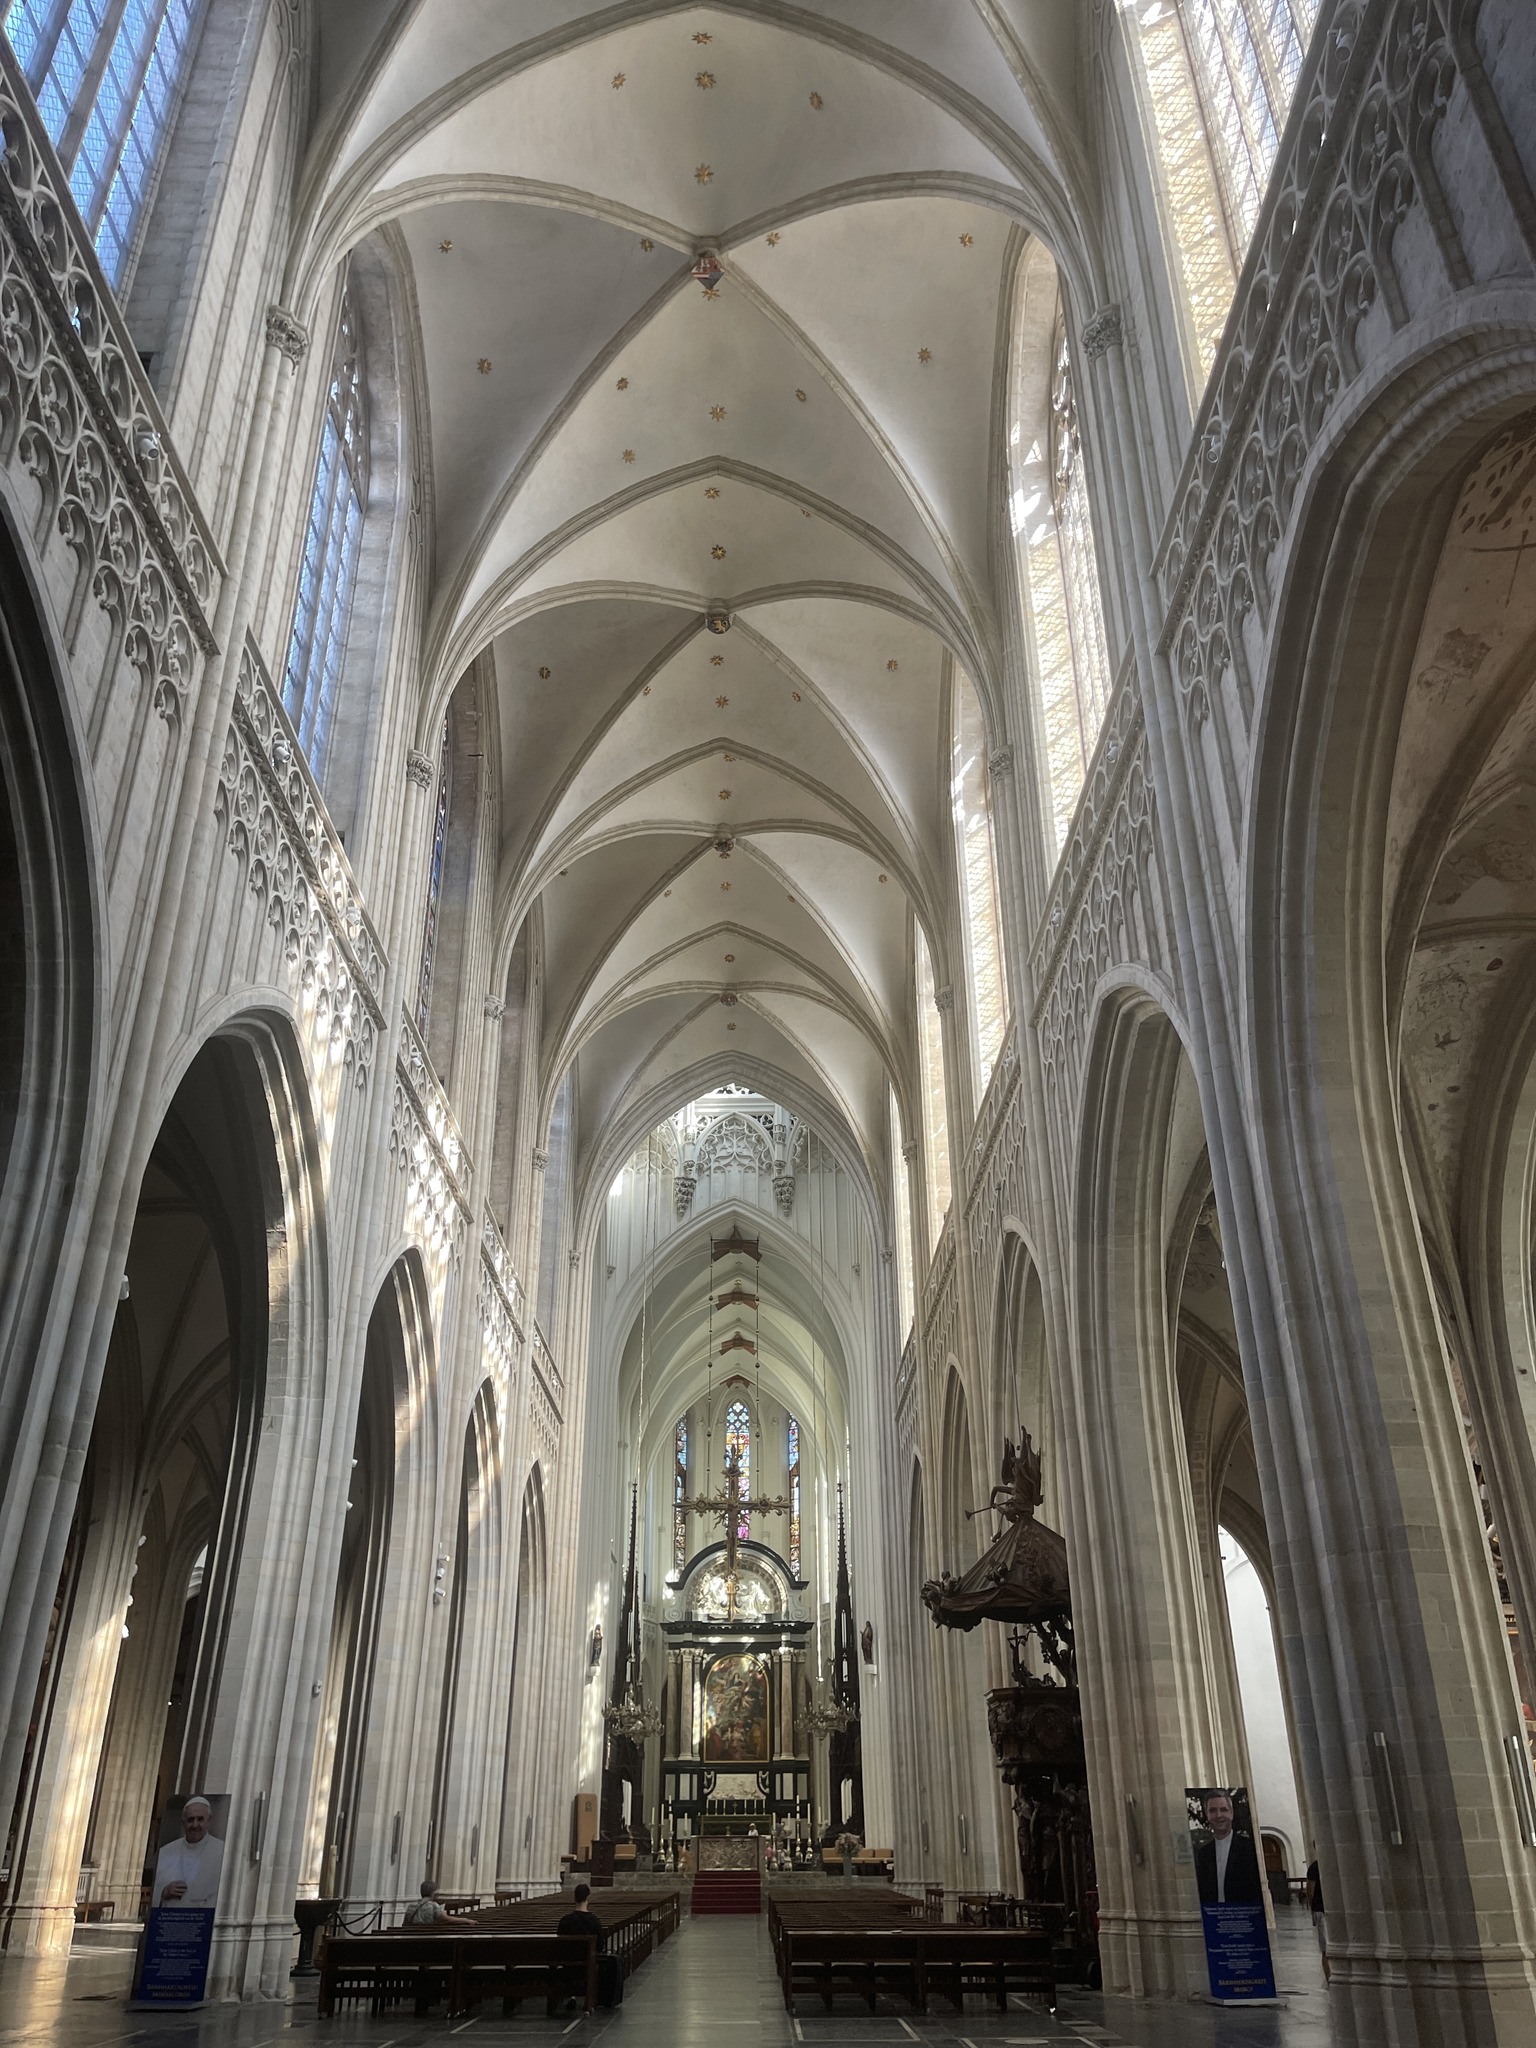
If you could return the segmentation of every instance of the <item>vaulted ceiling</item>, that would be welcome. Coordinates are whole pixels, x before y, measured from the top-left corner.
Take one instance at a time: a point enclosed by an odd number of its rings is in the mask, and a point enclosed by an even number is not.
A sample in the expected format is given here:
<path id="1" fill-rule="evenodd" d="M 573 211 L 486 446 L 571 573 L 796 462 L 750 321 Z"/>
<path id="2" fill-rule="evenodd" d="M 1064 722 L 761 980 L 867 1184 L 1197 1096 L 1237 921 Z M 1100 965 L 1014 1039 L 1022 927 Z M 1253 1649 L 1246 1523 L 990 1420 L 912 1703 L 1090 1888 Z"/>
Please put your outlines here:
<path id="1" fill-rule="evenodd" d="M 386 222 L 407 256 L 419 343 L 433 537 L 424 737 L 454 681 L 489 647 L 494 670 L 501 775 L 498 940 L 504 959 L 530 913 L 543 931 L 545 1099 L 575 1061 L 581 1158 L 660 1090 L 681 1099 L 728 1063 L 757 1072 L 878 1158 L 888 1079 L 909 1102 L 910 913 L 924 924 L 946 979 L 949 675 L 958 664 L 990 699 L 998 671 L 1008 307 L 1017 256 L 1032 231 L 1081 275 L 1079 79 L 1087 62 L 1086 13 L 1074 0 L 856 0 L 699 6 L 486 0 L 330 0 L 322 12 L 321 120 L 307 183 L 316 273 Z M 708 291 L 690 273 L 705 249 L 723 265 Z"/>

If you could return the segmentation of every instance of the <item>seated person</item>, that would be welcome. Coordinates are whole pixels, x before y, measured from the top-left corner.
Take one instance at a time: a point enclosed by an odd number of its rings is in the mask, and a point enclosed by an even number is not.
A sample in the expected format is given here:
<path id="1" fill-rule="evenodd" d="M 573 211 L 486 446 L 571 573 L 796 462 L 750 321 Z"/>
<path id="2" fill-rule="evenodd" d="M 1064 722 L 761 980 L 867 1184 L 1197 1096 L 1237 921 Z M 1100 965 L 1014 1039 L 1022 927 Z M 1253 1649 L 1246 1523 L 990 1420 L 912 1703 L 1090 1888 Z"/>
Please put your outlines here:
<path id="1" fill-rule="evenodd" d="M 602 1920 L 590 1909 L 591 1886 L 583 1881 L 575 1887 L 573 1909 L 561 1916 L 555 1931 L 559 1937 L 595 1938 L 598 1946 L 597 1969 L 598 2004 L 609 2008 L 622 2003 L 624 1970 L 621 1958 L 603 1954 L 606 1933 Z M 574 2010 L 578 2001 L 573 1997 L 567 2000 L 566 2011 Z"/>
<path id="2" fill-rule="evenodd" d="M 433 1881 L 423 1881 L 420 1890 L 421 1897 L 407 1909 L 401 1925 L 415 1928 L 431 1927 L 447 1921 L 450 1917 L 446 1909 L 437 1899 L 438 1885 Z"/>

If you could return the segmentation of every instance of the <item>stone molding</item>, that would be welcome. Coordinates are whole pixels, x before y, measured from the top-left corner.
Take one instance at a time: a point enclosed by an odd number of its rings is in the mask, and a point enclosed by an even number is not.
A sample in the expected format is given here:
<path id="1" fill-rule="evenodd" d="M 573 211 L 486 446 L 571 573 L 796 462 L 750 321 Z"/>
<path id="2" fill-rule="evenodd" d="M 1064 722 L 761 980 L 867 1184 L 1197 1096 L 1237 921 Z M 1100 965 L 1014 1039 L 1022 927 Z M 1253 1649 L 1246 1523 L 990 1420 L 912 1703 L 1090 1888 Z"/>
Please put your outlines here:
<path id="1" fill-rule="evenodd" d="M 339 1040 L 361 1086 L 385 1025 L 382 997 L 387 960 L 343 851 L 290 723 L 253 642 L 243 648 L 215 803 L 230 851 L 245 864 L 250 889 L 265 902 L 268 921 L 281 932 L 295 994 L 314 994 L 317 1030 L 332 1040 Z"/>
<path id="2" fill-rule="evenodd" d="M 268 306 L 265 321 L 265 338 L 268 345 L 276 349 L 296 368 L 307 353 L 310 345 L 310 336 L 307 327 L 285 308 L 275 303 Z"/>
<path id="3" fill-rule="evenodd" d="M 0 168 L 0 455 L 23 465 L 42 496 L 44 518 L 74 550 L 85 586 L 114 626 L 122 653 L 140 674 L 161 717 L 179 727 L 199 658 L 218 651 L 210 620 L 225 571 L 113 295 L 80 224 L 70 191 L 56 185 L 56 160 L 8 43 L 0 44 L 0 118 L 5 136 Z"/>
<path id="4" fill-rule="evenodd" d="M 429 756 L 417 749 L 409 749 L 406 756 L 405 773 L 408 781 L 415 787 L 425 791 L 431 787 L 433 776 L 433 762 Z"/>

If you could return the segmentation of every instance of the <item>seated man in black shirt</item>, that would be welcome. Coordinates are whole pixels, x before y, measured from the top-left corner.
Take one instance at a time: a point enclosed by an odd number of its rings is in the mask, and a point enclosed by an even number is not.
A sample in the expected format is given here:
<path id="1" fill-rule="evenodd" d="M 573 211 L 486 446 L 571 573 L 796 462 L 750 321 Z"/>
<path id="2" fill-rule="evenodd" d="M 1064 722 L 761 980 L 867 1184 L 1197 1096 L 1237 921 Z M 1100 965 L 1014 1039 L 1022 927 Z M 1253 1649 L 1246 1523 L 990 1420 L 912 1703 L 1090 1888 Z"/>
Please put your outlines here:
<path id="1" fill-rule="evenodd" d="M 597 1988 L 599 2004 L 608 2008 L 623 2002 L 623 1966 L 621 1958 L 604 1955 L 602 1951 L 606 1937 L 603 1922 L 589 1907 L 591 1886 L 582 1881 L 574 1890 L 574 1909 L 561 1916 L 555 1932 L 562 1937 L 593 1937 L 598 1945 L 597 1970 Z M 567 2003 L 567 2010 L 573 2010 L 578 2002 L 572 1997 Z"/>

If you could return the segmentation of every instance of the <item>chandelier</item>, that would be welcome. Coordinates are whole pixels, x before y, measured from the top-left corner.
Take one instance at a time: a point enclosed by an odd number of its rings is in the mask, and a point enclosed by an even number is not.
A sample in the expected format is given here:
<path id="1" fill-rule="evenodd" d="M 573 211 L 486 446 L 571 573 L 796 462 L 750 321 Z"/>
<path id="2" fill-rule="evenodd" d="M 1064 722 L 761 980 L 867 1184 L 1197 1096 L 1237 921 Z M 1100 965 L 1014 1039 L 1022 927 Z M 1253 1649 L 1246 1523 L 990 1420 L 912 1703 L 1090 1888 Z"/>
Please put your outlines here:
<path id="1" fill-rule="evenodd" d="M 835 1733 L 844 1733 L 858 1718 L 857 1708 L 846 1702 L 830 1697 L 827 1705 L 810 1707 L 805 1714 L 806 1724 L 814 1737 L 823 1738 Z"/>
<path id="2" fill-rule="evenodd" d="M 621 1702 L 608 1704 L 603 1710 L 604 1719 L 615 1736 L 635 1742 L 642 1742 L 661 1732 L 662 1718 L 658 1709 L 646 1702 L 642 1694 L 632 1688 L 627 1690 Z"/>

